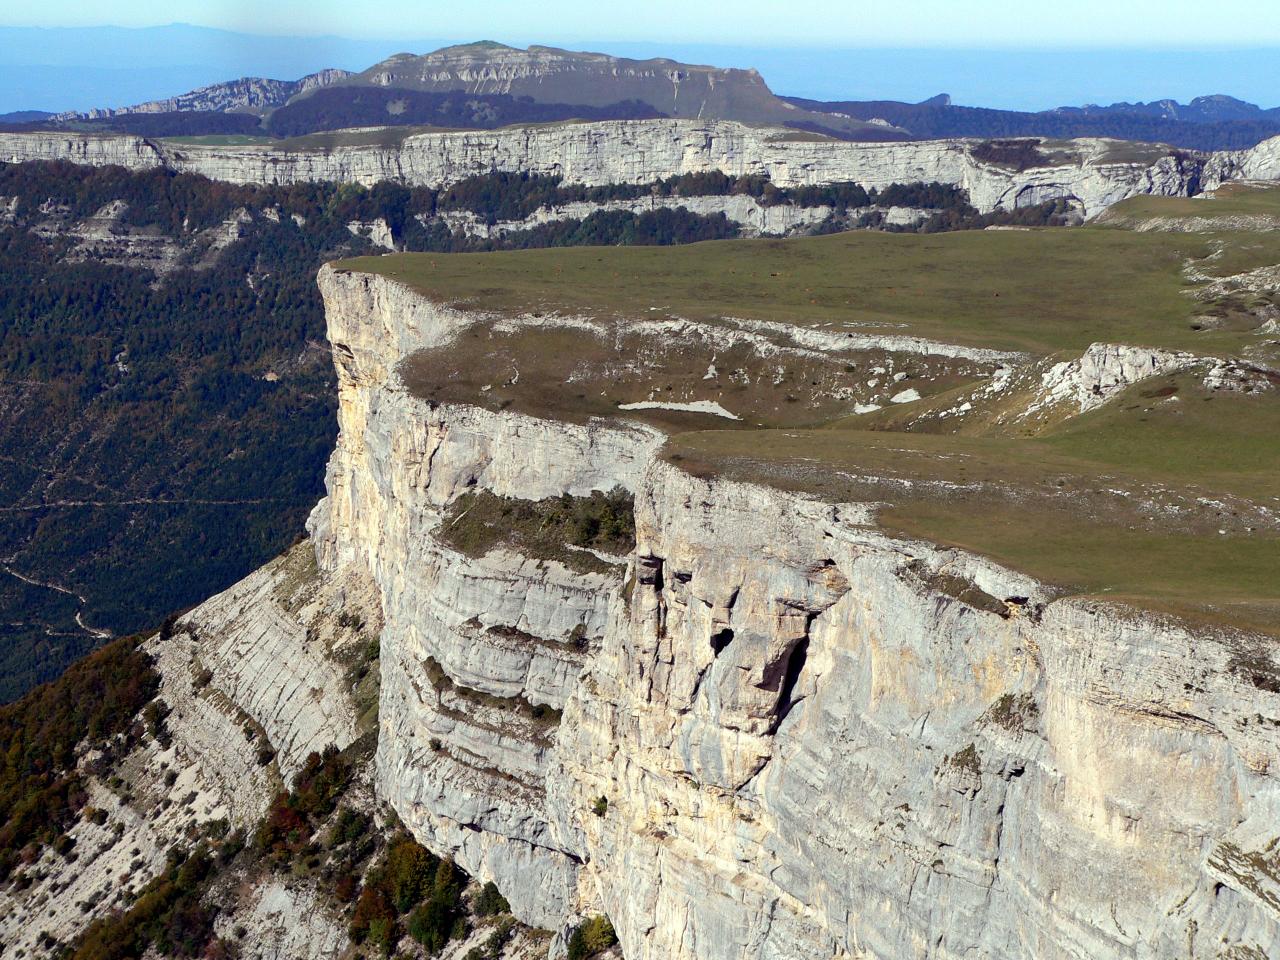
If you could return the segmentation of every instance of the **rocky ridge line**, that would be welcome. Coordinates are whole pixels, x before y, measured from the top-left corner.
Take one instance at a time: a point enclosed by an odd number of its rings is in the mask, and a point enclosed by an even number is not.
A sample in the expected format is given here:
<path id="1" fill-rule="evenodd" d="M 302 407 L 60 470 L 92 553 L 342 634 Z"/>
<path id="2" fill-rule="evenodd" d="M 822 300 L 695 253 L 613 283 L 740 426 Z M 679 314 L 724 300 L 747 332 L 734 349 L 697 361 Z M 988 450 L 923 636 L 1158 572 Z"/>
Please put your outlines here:
<path id="1" fill-rule="evenodd" d="M 682 173 L 720 171 L 732 176 L 766 176 L 781 187 L 852 181 L 881 190 L 893 183 L 936 181 L 965 188 L 978 210 L 1013 209 L 1057 199 L 1071 200 L 1085 216 L 1093 216 L 1122 199 L 1139 194 L 1183 196 L 1236 179 L 1280 178 L 1280 137 L 1249 150 L 1197 155 L 1172 153 L 1153 161 L 1111 161 L 1112 141 L 1074 140 L 1074 159 L 1019 171 L 978 161 L 970 154 L 975 142 L 959 140 L 894 143 L 855 143 L 798 136 L 792 131 L 753 127 L 729 121 L 651 120 L 578 123 L 472 131 L 406 134 L 397 146 L 336 146 L 330 149 L 284 149 L 267 146 L 216 147 L 155 141 L 139 137 L 60 133 L 12 133 L 0 135 L 0 161 L 61 160 L 94 165 L 115 164 L 134 169 L 161 167 L 236 183 L 279 184 L 319 181 L 355 182 L 369 186 L 384 179 L 408 185 L 441 186 L 481 173 L 505 171 L 561 176 L 567 182 L 591 185 L 650 182 Z"/>

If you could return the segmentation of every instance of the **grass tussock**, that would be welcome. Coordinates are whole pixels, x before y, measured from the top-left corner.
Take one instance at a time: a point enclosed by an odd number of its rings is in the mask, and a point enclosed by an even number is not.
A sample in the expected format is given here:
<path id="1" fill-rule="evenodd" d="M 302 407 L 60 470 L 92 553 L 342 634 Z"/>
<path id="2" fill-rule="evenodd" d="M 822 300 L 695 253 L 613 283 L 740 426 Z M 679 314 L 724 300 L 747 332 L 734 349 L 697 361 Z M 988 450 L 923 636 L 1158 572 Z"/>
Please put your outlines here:
<path id="1" fill-rule="evenodd" d="M 607 492 L 593 491 L 589 497 L 562 496 L 536 501 L 498 496 L 486 490 L 464 495 L 453 502 L 442 525 L 440 540 L 461 552 L 477 558 L 500 546 L 525 555 L 543 560 L 553 560 L 581 573 L 610 573 L 617 567 L 587 551 L 593 550 L 612 555 L 626 555 L 635 546 L 634 504 L 632 495 L 619 487 Z"/>

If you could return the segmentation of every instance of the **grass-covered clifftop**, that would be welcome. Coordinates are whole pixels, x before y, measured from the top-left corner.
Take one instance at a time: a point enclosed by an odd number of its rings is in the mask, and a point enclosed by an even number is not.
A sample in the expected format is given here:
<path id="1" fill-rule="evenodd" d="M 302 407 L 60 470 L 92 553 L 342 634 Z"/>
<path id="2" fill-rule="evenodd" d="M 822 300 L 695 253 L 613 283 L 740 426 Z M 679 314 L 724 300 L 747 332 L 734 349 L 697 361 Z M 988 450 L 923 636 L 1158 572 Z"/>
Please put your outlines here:
<path id="1" fill-rule="evenodd" d="M 315 271 L 327 259 L 372 251 L 370 232 L 402 249 L 439 252 L 575 245 L 666 244 L 737 236 L 738 223 L 680 208 L 682 198 L 744 197 L 765 206 L 830 207 L 842 218 L 873 203 L 922 207 L 936 211 L 940 228 L 984 223 L 957 189 L 924 184 L 896 185 L 872 194 L 851 183 L 782 191 L 763 178 L 690 173 L 651 184 L 567 185 L 552 177 L 486 173 L 438 190 L 314 183 L 286 188 L 239 186 L 158 170 L 140 172 L 57 163 L 0 164 L 0 463 L 0 664 L 0 702 L 54 676 L 105 638 L 155 626 L 167 615 L 224 588 L 286 547 L 322 493 L 323 466 L 334 440 L 333 383 Z M 670 201 L 655 209 L 600 209 L 566 218 L 548 212 L 563 204 L 595 205 L 648 199 Z M 510 224 L 511 231 L 486 238 L 468 234 L 457 223 Z M 1039 221 L 1054 214 L 1049 208 L 1018 212 Z"/>
<path id="2" fill-rule="evenodd" d="M 1280 234 L 1256 234 L 1218 254 L 1219 239 L 1207 234 L 1151 233 L 1089 227 L 1069 230 L 964 231 L 924 236 L 859 231 L 822 237 L 706 244 L 680 250 L 574 249 L 444 257 L 410 256 L 342 261 L 339 268 L 374 272 L 405 283 L 433 298 L 509 313 L 541 311 L 625 317 L 672 316 L 716 322 L 725 316 L 868 334 L 923 337 L 968 346 L 1047 353 L 1105 340 L 1200 351 L 1230 349 L 1248 342 L 1243 331 L 1191 327 L 1202 306 L 1187 296 L 1186 262 L 1200 260 L 1205 271 L 1219 277 L 1280 261 Z"/>
<path id="3" fill-rule="evenodd" d="M 580 421 L 593 416 L 642 418 L 670 433 L 665 457 L 689 471 L 779 485 L 831 499 L 880 502 L 879 522 L 893 531 L 970 549 L 1031 573 L 1068 593 L 1114 599 L 1222 625 L 1274 633 L 1280 620 L 1280 479 L 1280 337 L 1276 337 L 1280 236 L 1246 217 L 1274 210 L 1278 191 L 1253 189 L 1195 201 L 1145 198 L 1115 222 L 1132 225 L 1134 216 L 1180 218 L 1181 229 L 1139 231 L 1100 226 L 1068 230 L 985 231 L 919 237 L 861 233 L 791 240 L 712 243 L 671 250 L 576 249 L 473 256 L 398 256 L 340 262 L 337 269 L 374 272 L 483 317 L 448 347 L 412 355 L 400 367 L 406 385 L 422 397 Z M 1096 342 L 1143 349 L 1114 355 L 1085 349 Z"/>

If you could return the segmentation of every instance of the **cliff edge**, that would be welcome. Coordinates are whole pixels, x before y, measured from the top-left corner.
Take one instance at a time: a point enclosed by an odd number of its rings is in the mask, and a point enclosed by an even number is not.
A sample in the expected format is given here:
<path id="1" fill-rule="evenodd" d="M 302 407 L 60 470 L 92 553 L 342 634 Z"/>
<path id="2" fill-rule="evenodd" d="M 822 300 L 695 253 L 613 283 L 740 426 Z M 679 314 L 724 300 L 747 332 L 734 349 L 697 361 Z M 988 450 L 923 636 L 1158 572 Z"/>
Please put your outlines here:
<path id="1" fill-rule="evenodd" d="M 927 341 L 898 343 L 763 327 L 725 318 L 704 328 L 633 301 L 634 321 L 582 308 L 503 309 L 495 300 L 458 301 L 429 273 L 410 283 L 388 257 L 375 274 L 354 263 L 320 273 L 341 389 L 341 433 L 311 530 L 322 569 L 365 565 L 380 589 L 385 618 L 376 784 L 419 840 L 500 887 L 520 920 L 559 931 L 595 912 L 610 916 L 627 958 L 888 957 L 1263 957 L 1280 948 L 1277 836 L 1280 691 L 1269 636 L 1071 591 L 972 553 L 887 530 L 879 515 L 893 494 L 891 470 L 874 479 L 878 496 L 841 498 L 803 481 L 796 460 L 824 460 L 823 477 L 839 471 L 828 452 L 787 460 L 791 472 L 745 474 L 743 449 L 778 444 L 807 417 L 794 408 L 858 402 L 823 376 L 919 383 L 930 377 L 1015 384 L 1034 356 Z M 634 502 L 634 549 L 610 554 L 561 518 L 588 516 L 604 491 Z M 1081 368 L 1117 395 L 1171 369 L 1128 349 L 1094 350 Z M 726 391 L 731 370 L 752 382 L 765 367 L 800 391 L 791 363 L 805 362 L 805 394 L 768 408 Z M 515 262 L 486 261 L 490 283 L 511 283 Z M 735 457 L 708 454 L 710 436 L 738 438 Z M 706 381 L 695 400 L 686 371 L 676 352 Z M 616 358 L 595 355 L 598 338 L 622 347 Z M 579 345 L 560 368 L 562 331 Z"/>
<path id="2" fill-rule="evenodd" d="M 1195 155 L 1162 147 L 1105 140 L 1064 141 L 1032 162 L 1009 163 L 977 151 L 978 141 L 950 140 L 885 143 L 846 142 L 782 128 L 757 127 L 731 121 L 664 119 L 548 124 L 479 131 L 423 131 L 412 128 L 373 128 L 313 135 L 263 145 L 225 146 L 138 137 L 67 133 L 0 133 L 0 162 L 55 160 L 143 169 L 158 167 L 235 183 L 278 184 L 325 181 L 370 184 L 384 181 L 436 187 L 493 171 L 557 175 L 572 184 L 647 183 L 687 173 L 719 171 L 732 176 L 766 176 L 780 188 L 851 181 L 870 189 L 911 182 L 937 182 L 965 188 L 980 211 L 1019 208 L 1058 199 L 1073 201 L 1089 217 L 1133 195 L 1186 196 L 1233 179 L 1280 177 L 1280 137 L 1246 151 Z"/>

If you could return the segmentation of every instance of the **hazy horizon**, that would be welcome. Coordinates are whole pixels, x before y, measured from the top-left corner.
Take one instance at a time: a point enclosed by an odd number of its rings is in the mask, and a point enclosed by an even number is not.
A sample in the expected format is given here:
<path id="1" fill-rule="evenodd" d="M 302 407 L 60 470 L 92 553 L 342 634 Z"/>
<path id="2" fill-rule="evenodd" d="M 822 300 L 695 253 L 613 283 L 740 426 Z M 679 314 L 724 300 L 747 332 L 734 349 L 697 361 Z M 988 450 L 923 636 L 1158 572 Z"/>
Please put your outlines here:
<path id="1" fill-rule="evenodd" d="M 1272 0 L 1217 0 L 1209 16 L 1199 0 L 1161 0 L 1159 5 L 1093 0 L 1063 0 L 1029 9 L 1021 0 L 974 0 L 960 5 L 952 0 L 866 0 L 855 4 L 842 0 L 805 0 L 801 3 L 772 0 L 738 0 L 731 6 L 686 0 L 650 0 L 640 9 L 585 0 L 547 0 L 535 5 L 519 0 L 487 0 L 483 3 L 459 4 L 450 0 L 385 0 L 360 6 L 357 16 L 344 0 L 271 0 L 267 4 L 234 0 L 170 0 L 159 9 L 151 0 L 113 0 L 107 14 L 112 22 L 134 27 L 179 22 L 244 32 L 290 36 L 328 34 L 378 40 L 400 36 L 484 36 L 500 31 L 512 36 L 557 35 L 570 41 L 716 43 L 746 46 L 839 46 L 846 49 L 884 47 L 1060 47 L 1093 48 L 1113 46 L 1200 48 L 1239 44 L 1243 37 L 1262 45 L 1280 45 L 1280 17 Z M 37 6 L 13 9 L 0 16 L 0 23 L 52 26 L 92 26 L 104 21 L 103 7 L 78 0 L 45 0 Z"/>
<path id="2" fill-rule="evenodd" d="M 249 75 L 292 79 L 325 67 L 360 70 L 398 51 L 422 53 L 453 43 L 492 39 L 522 48 L 533 43 L 639 58 L 663 56 L 686 62 L 759 69 L 776 94 L 825 99 L 919 101 L 946 92 L 959 104 L 1007 109 L 1034 110 L 1073 105 L 1173 98 L 1184 102 L 1200 95 L 1227 94 L 1268 107 L 1277 106 L 1273 71 L 1280 46 L 1190 49 L 1157 47 L 987 47 L 775 45 L 572 39 L 561 37 L 448 36 L 365 39 L 334 36 L 279 36 L 181 24 L 147 27 L 0 27 L 0 113 L 21 110 L 75 110 L 128 104 L 175 95 L 200 86 Z"/>

